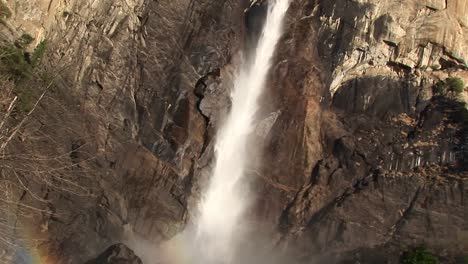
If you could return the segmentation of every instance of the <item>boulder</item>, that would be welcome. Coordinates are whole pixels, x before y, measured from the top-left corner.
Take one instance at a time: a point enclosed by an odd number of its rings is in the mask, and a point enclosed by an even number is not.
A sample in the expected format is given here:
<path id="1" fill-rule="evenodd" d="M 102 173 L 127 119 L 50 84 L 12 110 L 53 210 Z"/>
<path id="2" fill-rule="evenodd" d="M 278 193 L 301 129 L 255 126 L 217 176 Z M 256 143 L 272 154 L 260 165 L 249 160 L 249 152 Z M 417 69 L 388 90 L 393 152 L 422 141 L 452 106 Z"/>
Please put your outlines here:
<path id="1" fill-rule="evenodd" d="M 123 244 L 116 244 L 111 246 L 96 258 L 85 263 L 86 264 L 143 264 L 139 257 L 137 257 L 133 251 Z"/>

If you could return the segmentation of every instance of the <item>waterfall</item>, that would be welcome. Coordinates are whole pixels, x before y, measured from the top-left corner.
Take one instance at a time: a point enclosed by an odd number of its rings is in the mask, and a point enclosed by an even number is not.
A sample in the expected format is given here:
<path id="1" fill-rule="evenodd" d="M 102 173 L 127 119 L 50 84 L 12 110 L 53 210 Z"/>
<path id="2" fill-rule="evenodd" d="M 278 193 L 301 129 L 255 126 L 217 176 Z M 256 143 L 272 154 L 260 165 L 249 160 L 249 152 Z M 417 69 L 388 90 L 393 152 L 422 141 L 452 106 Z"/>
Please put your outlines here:
<path id="1" fill-rule="evenodd" d="M 248 58 L 241 64 L 234 82 L 234 87 L 231 93 L 232 104 L 230 112 L 225 121 L 218 131 L 216 139 L 215 152 L 215 162 L 210 181 L 199 205 L 199 217 L 196 223 L 195 243 L 201 255 L 200 263 L 232 263 L 240 230 L 245 212 L 249 205 L 249 201 L 244 188 L 243 181 L 251 159 L 249 155 L 255 147 L 247 143 L 256 125 L 254 116 L 259 108 L 258 101 L 264 90 L 268 73 L 270 68 L 276 45 L 281 36 L 284 17 L 289 6 L 291 0 L 270 0 L 266 20 L 260 37 L 251 58 Z"/>

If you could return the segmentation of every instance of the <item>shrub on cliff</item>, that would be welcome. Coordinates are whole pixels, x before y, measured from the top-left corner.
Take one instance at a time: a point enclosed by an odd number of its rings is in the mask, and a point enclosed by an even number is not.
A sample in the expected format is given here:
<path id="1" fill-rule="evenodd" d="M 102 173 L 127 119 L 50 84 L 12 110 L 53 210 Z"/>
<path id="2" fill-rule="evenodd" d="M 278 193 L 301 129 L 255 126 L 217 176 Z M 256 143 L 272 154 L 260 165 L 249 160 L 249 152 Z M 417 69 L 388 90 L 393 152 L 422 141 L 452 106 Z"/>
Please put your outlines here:
<path id="1" fill-rule="evenodd" d="M 460 94 L 464 91 L 465 85 L 464 81 L 460 78 L 455 77 L 451 77 L 449 78 L 448 78 L 444 81 L 440 81 L 435 84 L 433 88 L 434 95 L 435 94 L 441 96 L 446 96 L 449 91 L 453 96 L 456 96 Z"/>
<path id="2" fill-rule="evenodd" d="M 25 50 L 26 46 L 30 44 L 33 40 L 31 36 L 25 33 L 22 37 L 16 40 L 14 44 L 5 44 L 2 46 L 0 46 L 0 71 L 5 74 L 9 76 L 12 80 L 16 81 L 20 81 L 22 79 L 30 77 L 33 70 L 38 65 L 46 50 L 47 41 L 43 41 L 37 45 L 32 54 L 31 54 Z"/>
<path id="3" fill-rule="evenodd" d="M 19 48 L 23 49 L 30 45 L 34 40 L 34 39 L 30 34 L 24 33 L 20 38 L 15 41 L 15 46 L 17 46 Z"/>
<path id="4" fill-rule="evenodd" d="M 28 34 L 24 34 L 13 43 L 8 43 L 0 46 L 0 75 L 4 77 L 15 84 L 12 93 L 19 97 L 15 108 L 21 112 L 26 113 L 30 111 L 34 105 L 35 101 L 35 87 L 29 83 L 37 81 L 41 83 L 44 74 L 40 70 L 36 69 L 40 62 L 46 50 L 46 42 L 44 41 L 39 44 L 34 50 L 32 54 L 26 51 L 27 46 L 31 44 L 34 38 Z"/>
<path id="5" fill-rule="evenodd" d="M 45 40 L 44 40 L 40 42 L 34 50 L 34 51 L 31 57 L 31 63 L 34 67 L 38 65 L 43 57 L 46 50 L 47 45 L 47 41 Z"/>
<path id="6" fill-rule="evenodd" d="M 457 95 L 463 92 L 465 87 L 465 84 L 463 80 L 459 78 L 453 77 L 449 77 L 451 78 L 447 78 L 446 81 L 445 81 L 448 87 L 449 91 Z"/>
<path id="7" fill-rule="evenodd" d="M 29 77 L 31 73 L 32 68 L 29 62 L 27 61 L 25 53 L 23 49 L 19 48 L 13 44 L 6 44 L 0 47 L 0 59 L 1 63 L 0 66 L 0 71 L 8 76 L 15 81 L 25 78 Z"/>
<path id="8" fill-rule="evenodd" d="M 446 90 L 445 83 L 442 81 L 440 81 L 436 83 L 433 88 L 433 93 L 440 96 L 445 96 L 446 94 Z"/>
<path id="9" fill-rule="evenodd" d="M 403 264 L 438 264 L 439 262 L 438 258 L 434 256 L 429 252 L 427 250 L 424 246 L 420 246 L 403 254 L 403 256 L 401 262 Z"/>

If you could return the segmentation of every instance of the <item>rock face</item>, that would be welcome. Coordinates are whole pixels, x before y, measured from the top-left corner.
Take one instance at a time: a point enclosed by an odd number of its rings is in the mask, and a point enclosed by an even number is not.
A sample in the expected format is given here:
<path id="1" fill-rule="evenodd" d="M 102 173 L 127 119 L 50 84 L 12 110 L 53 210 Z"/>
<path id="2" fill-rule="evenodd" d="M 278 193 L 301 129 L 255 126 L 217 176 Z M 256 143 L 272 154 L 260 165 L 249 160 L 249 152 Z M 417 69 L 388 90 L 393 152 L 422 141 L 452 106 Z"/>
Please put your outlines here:
<path id="1" fill-rule="evenodd" d="M 69 110 L 58 110 L 44 102 L 44 111 L 35 113 L 41 122 L 30 125 L 38 133 L 52 135 L 41 142 L 42 151 L 57 147 L 65 159 L 65 166 L 77 165 L 86 177 L 73 177 L 73 183 L 86 189 L 85 193 L 53 191 L 40 184 L 32 195 L 18 191 L 15 199 L 46 209 L 43 215 L 36 216 L 43 227 L 36 226 L 30 218 L 22 219 L 25 226 L 34 225 L 34 238 L 49 241 L 40 245 L 41 250 L 60 259 L 81 263 L 96 254 L 96 250 L 133 235 L 157 241 L 168 239 L 181 230 L 185 224 L 189 197 L 197 161 L 204 147 L 207 134 L 206 121 L 198 107 L 199 99 L 194 92 L 197 83 L 210 73 L 229 63 L 241 45 L 243 26 L 243 5 L 237 1 L 58 1 L 53 0 L 51 9 L 40 16 L 36 28 L 28 27 L 22 29 L 38 39 L 41 27 L 47 34 L 49 53 L 44 63 L 52 73 L 60 72 L 54 83 L 65 93 L 54 95 L 57 105 L 66 105 Z M 13 13 L 9 28 L 18 28 L 21 21 L 29 20 L 36 13 L 39 3 L 32 2 L 28 9 L 11 8 Z M 19 139 L 12 151 L 24 150 L 25 144 Z M 44 23 L 45 17 L 54 19 L 51 23 Z M 36 197 L 43 198 L 45 202 L 36 202 Z"/>
<path id="2" fill-rule="evenodd" d="M 440 15 L 457 17 L 457 1 L 449 2 L 445 10 L 428 9 L 421 1 L 405 2 L 404 11 L 398 1 L 328 1 L 315 4 L 295 1 L 291 10 L 292 30 L 285 38 L 283 52 L 278 55 L 285 64 L 278 66 L 277 75 L 281 77 L 272 83 L 282 86 L 281 95 L 282 101 L 292 90 L 300 92 L 300 96 L 289 96 L 310 107 L 300 107 L 306 116 L 302 119 L 286 117 L 278 124 L 296 123 L 296 127 L 308 129 L 288 133 L 283 129 L 272 129 L 278 134 L 271 145 L 276 147 L 287 146 L 280 140 L 295 138 L 299 142 L 288 145 L 301 146 L 292 150 L 306 158 L 297 173 L 286 173 L 294 171 L 289 166 L 279 173 L 273 163 L 272 176 L 278 178 L 280 184 L 297 188 L 280 219 L 280 225 L 285 234 L 285 243 L 292 243 L 292 248 L 301 248 L 310 254 L 338 256 L 346 252 L 363 251 L 382 246 L 399 248 L 424 242 L 442 254 L 458 254 L 466 250 L 466 203 L 466 175 L 465 171 L 466 145 L 466 121 L 457 119 L 452 111 L 461 114 L 466 112 L 463 104 L 450 99 L 432 96 L 432 86 L 445 75 L 464 76 L 466 65 L 454 45 L 447 43 L 467 37 L 460 21 L 449 30 L 461 35 L 444 40 L 437 36 L 450 35 L 447 24 L 438 22 L 436 27 L 420 32 L 420 22 L 424 24 Z M 435 64 L 446 65 L 452 65 L 434 72 L 430 67 Z M 286 103 L 280 108 L 283 113 L 292 112 L 284 109 L 298 103 Z M 446 165 L 455 168 L 457 173 L 440 169 Z M 292 155 L 283 159 L 284 164 L 289 160 L 300 160 Z M 288 151 L 277 151 L 274 160 Z M 312 142 L 321 142 L 319 147 L 311 147 Z M 296 186 L 290 185 L 294 178 Z"/>
<path id="3" fill-rule="evenodd" d="M 112 246 L 107 249 L 100 255 L 96 259 L 86 262 L 86 264 L 142 264 L 142 262 L 134 253 L 131 249 L 122 244 L 117 244 Z"/>
<path id="4" fill-rule="evenodd" d="M 293 0 L 289 11 L 285 35 L 279 45 L 256 135 L 264 141 L 263 165 L 253 180 L 258 198 L 252 220 L 277 231 L 282 245 L 296 252 L 301 259 L 380 261 L 398 256 L 401 250 L 423 243 L 448 261 L 468 250 L 467 165 L 468 145 L 466 111 L 462 101 L 468 94 L 440 96 L 432 92 L 436 83 L 450 76 L 467 80 L 468 42 L 468 2 L 464 0 L 439 1 L 315 0 Z M 85 177 L 73 178 L 90 193 L 80 196 L 37 186 L 37 194 L 47 202 L 36 206 L 48 208 L 41 216 L 41 229 L 38 236 L 49 241 L 41 246 L 58 258 L 82 263 L 96 254 L 97 250 L 134 234 L 156 242 L 171 238 L 185 226 L 207 178 L 213 153 L 212 139 L 216 128 L 229 108 L 229 89 L 239 50 L 253 42 L 264 13 L 265 1 L 203 0 L 162 0 L 37 1 L 25 7 L 22 0 L 6 3 L 14 12 L 7 24 L 11 28 L 19 28 L 49 43 L 47 68 L 60 74 L 55 83 L 65 93 L 55 99 L 66 107 L 71 118 L 48 114 L 58 110 L 48 104 L 37 115 L 42 122 L 37 131 L 54 135 L 58 151 L 75 153 L 66 162 L 79 163 Z M 18 192 L 18 199 L 34 202 L 31 194 Z M 58 128 L 68 121 L 73 133 Z M 39 146 L 48 149 L 49 139 Z M 18 139 L 17 146 L 27 144 Z"/>

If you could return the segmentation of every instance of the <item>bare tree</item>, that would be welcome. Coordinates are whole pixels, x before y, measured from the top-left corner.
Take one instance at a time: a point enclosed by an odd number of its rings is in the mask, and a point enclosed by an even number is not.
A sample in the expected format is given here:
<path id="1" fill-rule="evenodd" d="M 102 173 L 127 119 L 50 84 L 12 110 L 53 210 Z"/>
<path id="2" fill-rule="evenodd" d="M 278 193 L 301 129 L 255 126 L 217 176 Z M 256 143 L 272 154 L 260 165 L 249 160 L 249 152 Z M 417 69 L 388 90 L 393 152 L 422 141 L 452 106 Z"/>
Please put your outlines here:
<path id="1" fill-rule="evenodd" d="M 91 195 L 88 189 L 81 184 L 83 178 L 89 175 L 85 164 L 95 158 L 90 155 L 78 160 L 73 157 L 86 148 L 86 144 L 77 145 L 73 148 L 64 144 L 58 136 L 50 134 L 52 129 L 46 130 L 44 124 L 49 121 L 50 109 L 60 109 L 54 111 L 63 115 L 68 114 L 68 106 L 62 103 L 55 96 L 50 94 L 57 76 L 46 82 L 39 80 L 39 75 L 33 75 L 37 79 L 18 84 L 10 80 L 7 75 L 0 77 L 0 139 L 0 263 L 5 262 L 18 249 L 22 247 L 27 247 L 39 242 L 22 236 L 27 233 L 21 221 L 25 219 L 32 222 L 37 219 L 60 218 L 61 212 L 54 210 L 47 193 L 54 192 L 66 193 L 78 196 L 87 196 Z M 19 110 L 20 95 L 14 92 L 18 85 L 34 86 L 34 94 L 31 108 L 24 112 Z M 64 123 L 56 122 L 62 131 L 54 134 L 77 134 L 72 122 L 73 118 L 64 116 L 57 118 Z M 48 222 L 38 222 L 35 227 L 46 233 L 48 226 Z M 2 256 L 2 248 L 9 252 L 6 260 Z M 66 120 L 71 120 L 68 124 Z"/>

